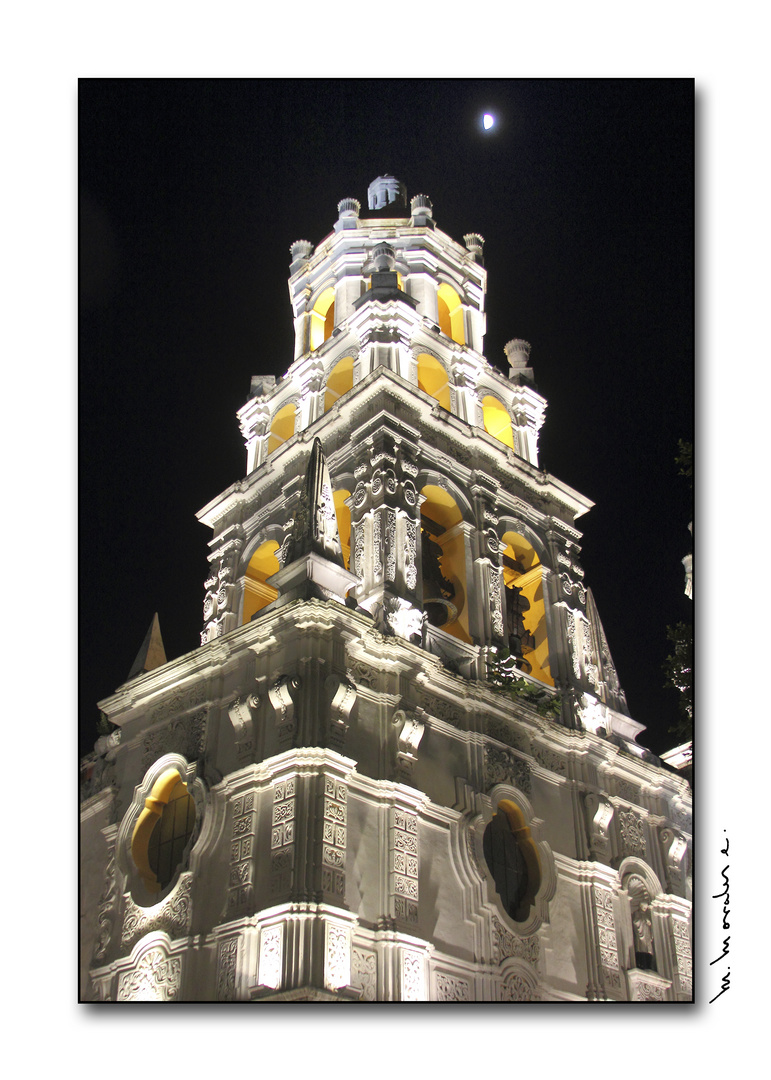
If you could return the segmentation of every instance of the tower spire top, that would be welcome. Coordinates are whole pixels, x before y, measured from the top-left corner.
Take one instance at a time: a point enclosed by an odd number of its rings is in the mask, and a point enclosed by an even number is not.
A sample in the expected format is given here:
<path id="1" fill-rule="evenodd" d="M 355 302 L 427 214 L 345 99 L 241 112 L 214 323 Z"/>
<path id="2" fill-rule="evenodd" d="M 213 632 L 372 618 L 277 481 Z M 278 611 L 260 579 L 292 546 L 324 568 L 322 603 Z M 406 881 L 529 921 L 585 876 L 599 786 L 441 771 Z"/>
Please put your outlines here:
<path id="1" fill-rule="evenodd" d="M 129 680 L 162 666 L 167 663 L 167 659 L 161 635 L 158 613 L 155 613 L 143 642 L 133 664 L 128 676 Z"/>

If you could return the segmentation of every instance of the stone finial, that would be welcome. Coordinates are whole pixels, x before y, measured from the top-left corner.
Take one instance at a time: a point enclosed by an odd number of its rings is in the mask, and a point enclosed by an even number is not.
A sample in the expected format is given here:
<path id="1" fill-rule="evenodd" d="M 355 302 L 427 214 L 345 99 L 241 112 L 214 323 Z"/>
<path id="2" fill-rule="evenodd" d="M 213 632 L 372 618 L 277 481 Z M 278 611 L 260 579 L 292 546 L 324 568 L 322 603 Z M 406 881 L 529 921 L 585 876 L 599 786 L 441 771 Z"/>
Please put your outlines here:
<path id="1" fill-rule="evenodd" d="M 504 351 L 508 359 L 511 366 L 517 368 L 528 367 L 531 347 L 530 343 L 522 339 L 511 339 L 504 347 Z"/>
<path id="2" fill-rule="evenodd" d="M 480 234 L 472 233 L 464 235 L 464 243 L 476 262 L 482 264 L 483 260 L 483 251 L 484 239 Z"/>
<path id="3" fill-rule="evenodd" d="M 390 272 L 394 271 L 396 262 L 396 255 L 394 249 L 388 244 L 384 242 L 377 245 L 372 252 L 372 262 L 376 272 Z"/>
<path id="4" fill-rule="evenodd" d="M 358 199 L 352 198 L 343 198 L 338 204 L 338 213 L 340 217 L 347 217 L 351 216 L 358 217 L 361 209 L 361 205 Z"/>
<path id="5" fill-rule="evenodd" d="M 522 339 L 512 339 L 503 347 L 510 365 L 509 378 L 513 379 L 521 376 L 531 381 L 533 377 L 533 372 L 529 364 L 531 344 Z"/>
<path id="6" fill-rule="evenodd" d="M 344 198 L 338 204 L 338 213 L 339 217 L 334 226 L 334 231 L 338 232 L 345 229 L 354 229 L 358 227 L 359 215 L 361 208 L 360 202 L 354 198 Z"/>
<path id="7" fill-rule="evenodd" d="M 377 210 L 393 204 L 397 207 L 406 207 L 406 199 L 407 195 L 405 185 L 389 174 L 385 174 L 376 178 L 368 187 L 368 208 Z"/>
<path id="8" fill-rule="evenodd" d="M 415 196 L 411 199 L 411 224 L 414 226 L 433 226 L 433 206 L 431 200 L 425 195 L 420 194 Z"/>
<path id="9" fill-rule="evenodd" d="M 290 265 L 290 270 L 293 273 L 303 265 L 310 257 L 313 251 L 313 244 L 306 240 L 297 240 L 290 247 L 290 252 L 292 257 L 292 261 Z"/>

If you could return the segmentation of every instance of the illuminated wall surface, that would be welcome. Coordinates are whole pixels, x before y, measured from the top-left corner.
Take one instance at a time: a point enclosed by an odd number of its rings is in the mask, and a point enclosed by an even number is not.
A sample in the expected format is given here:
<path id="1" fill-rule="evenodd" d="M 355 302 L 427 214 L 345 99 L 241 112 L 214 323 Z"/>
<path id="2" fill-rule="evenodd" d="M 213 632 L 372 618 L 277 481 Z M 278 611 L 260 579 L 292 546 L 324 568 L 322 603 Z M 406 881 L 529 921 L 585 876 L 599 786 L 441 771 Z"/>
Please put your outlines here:
<path id="1" fill-rule="evenodd" d="M 82 765 L 81 994 L 85 1001 L 292 1000 L 555 1002 L 691 1000 L 691 793 L 686 779 L 653 760 L 631 715 L 581 562 L 579 520 L 592 503 L 540 468 L 537 443 L 547 404 L 534 387 L 529 344 L 515 337 L 506 344 L 507 376 L 484 358 L 486 276 L 481 235 L 468 233 L 460 244 L 439 229 L 431 200 L 385 175 L 370 186 L 371 210 L 345 197 L 324 240 L 292 243 L 289 283 L 295 343 L 283 377 L 258 376 L 238 417 L 246 448 L 246 474 L 197 514 L 210 530 L 200 649 L 167 662 L 158 642 L 137 658 L 135 677 L 98 705 L 113 726 Z"/>

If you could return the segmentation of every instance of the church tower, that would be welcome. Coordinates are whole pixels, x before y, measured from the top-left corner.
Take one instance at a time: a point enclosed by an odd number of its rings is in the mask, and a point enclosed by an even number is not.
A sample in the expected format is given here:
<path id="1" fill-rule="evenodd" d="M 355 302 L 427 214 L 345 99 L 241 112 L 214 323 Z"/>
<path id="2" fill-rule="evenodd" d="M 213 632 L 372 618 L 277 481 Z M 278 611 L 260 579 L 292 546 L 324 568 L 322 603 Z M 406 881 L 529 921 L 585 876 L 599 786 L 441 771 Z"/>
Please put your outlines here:
<path id="1" fill-rule="evenodd" d="M 366 212 L 356 198 L 343 198 L 331 233 L 315 247 L 303 239 L 292 244 L 289 285 L 295 335 L 294 357 L 283 378 L 257 376 L 238 418 L 246 447 L 246 474 L 198 513 L 212 532 L 200 648 L 175 660 L 144 665 L 100 707 L 115 728 L 88 758 L 82 805 L 81 995 L 85 1000 L 690 1001 L 691 798 L 689 785 L 641 747 L 581 563 L 578 520 L 593 504 L 539 467 L 538 441 L 547 403 L 534 386 L 529 343 L 515 338 L 506 345 L 508 378 L 484 358 L 486 276 L 483 237 L 468 233 L 460 244 L 437 228 L 432 201 L 384 175 L 370 185 Z"/>

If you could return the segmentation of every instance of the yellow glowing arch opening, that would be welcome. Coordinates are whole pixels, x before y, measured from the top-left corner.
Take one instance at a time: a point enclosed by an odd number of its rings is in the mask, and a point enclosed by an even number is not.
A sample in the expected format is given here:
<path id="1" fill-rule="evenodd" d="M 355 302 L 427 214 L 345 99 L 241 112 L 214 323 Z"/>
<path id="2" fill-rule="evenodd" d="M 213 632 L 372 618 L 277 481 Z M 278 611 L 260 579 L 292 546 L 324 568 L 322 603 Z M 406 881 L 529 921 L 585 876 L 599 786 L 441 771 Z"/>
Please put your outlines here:
<path id="1" fill-rule="evenodd" d="M 335 321 L 335 291 L 333 287 L 328 287 L 319 296 L 311 312 L 310 329 L 310 347 L 311 351 L 318 349 L 331 335 L 334 329 Z"/>
<path id="2" fill-rule="evenodd" d="M 462 521 L 462 514 L 452 495 L 438 485 L 428 484 L 421 491 L 424 501 L 421 507 L 422 527 L 423 605 L 431 624 L 467 643 L 471 643 L 466 600 L 466 575 L 465 536 L 462 528 L 457 527 Z"/>
<path id="3" fill-rule="evenodd" d="M 442 283 L 437 290 L 438 320 L 440 330 L 454 341 L 461 345 L 465 345 L 464 316 L 461 300 L 457 292 L 448 283 Z"/>
<path id="4" fill-rule="evenodd" d="M 242 617 L 242 624 L 249 622 L 254 615 L 276 599 L 278 592 L 275 588 L 267 583 L 267 579 L 281 568 L 276 553 L 280 545 L 273 539 L 261 544 L 252 555 L 245 575 Z"/>
<path id="5" fill-rule="evenodd" d="M 511 421 L 508 411 L 504 405 L 495 397 L 488 395 L 482 399 L 484 429 L 495 438 L 514 450 L 514 442 Z"/>
<path id="6" fill-rule="evenodd" d="M 349 569 L 350 557 L 351 512 L 345 501 L 351 494 L 348 490 L 340 489 L 333 492 L 333 496 L 336 513 L 338 530 L 345 567 Z"/>
<path id="7" fill-rule="evenodd" d="M 327 379 L 324 403 L 324 412 L 328 411 L 341 396 L 353 388 L 353 373 L 354 359 L 351 355 L 343 358 L 332 368 Z"/>
<path id="8" fill-rule="evenodd" d="M 442 408 L 451 411 L 451 398 L 447 371 L 440 361 L 428 354 L 419 354 L 417 358 L 418 369 L 417 374 L 419 388 L 436 400 Z"/>
<path id="9" fill-rule="evenodd" d="M 292 402 L 278 410 L 271 423 L 268 445 L 268 453 L 271 453 L 293 436 L 295 429 L 296 406 Z"/>
<path id="10" fill-rule="evenodd" d="M 529 606 L 523 616 L 525 630 L 531 639 L 524 651 L 524 657 L 531 666 L 530 675 L 553 687 L 554 681 L 550 673 L 549 646 L 547 632 L 543 583 L 543 569 L 538 556 L 531 544 L 521 535 L 510 530 L 502 536 L 502 541 L 506 546 L 503 555 L 503 569 L 504 585 L 508 588 L 513 586 L 518 590 Z M 507 608 L 510 608 L 513 598 L 507 594 Z"/>

